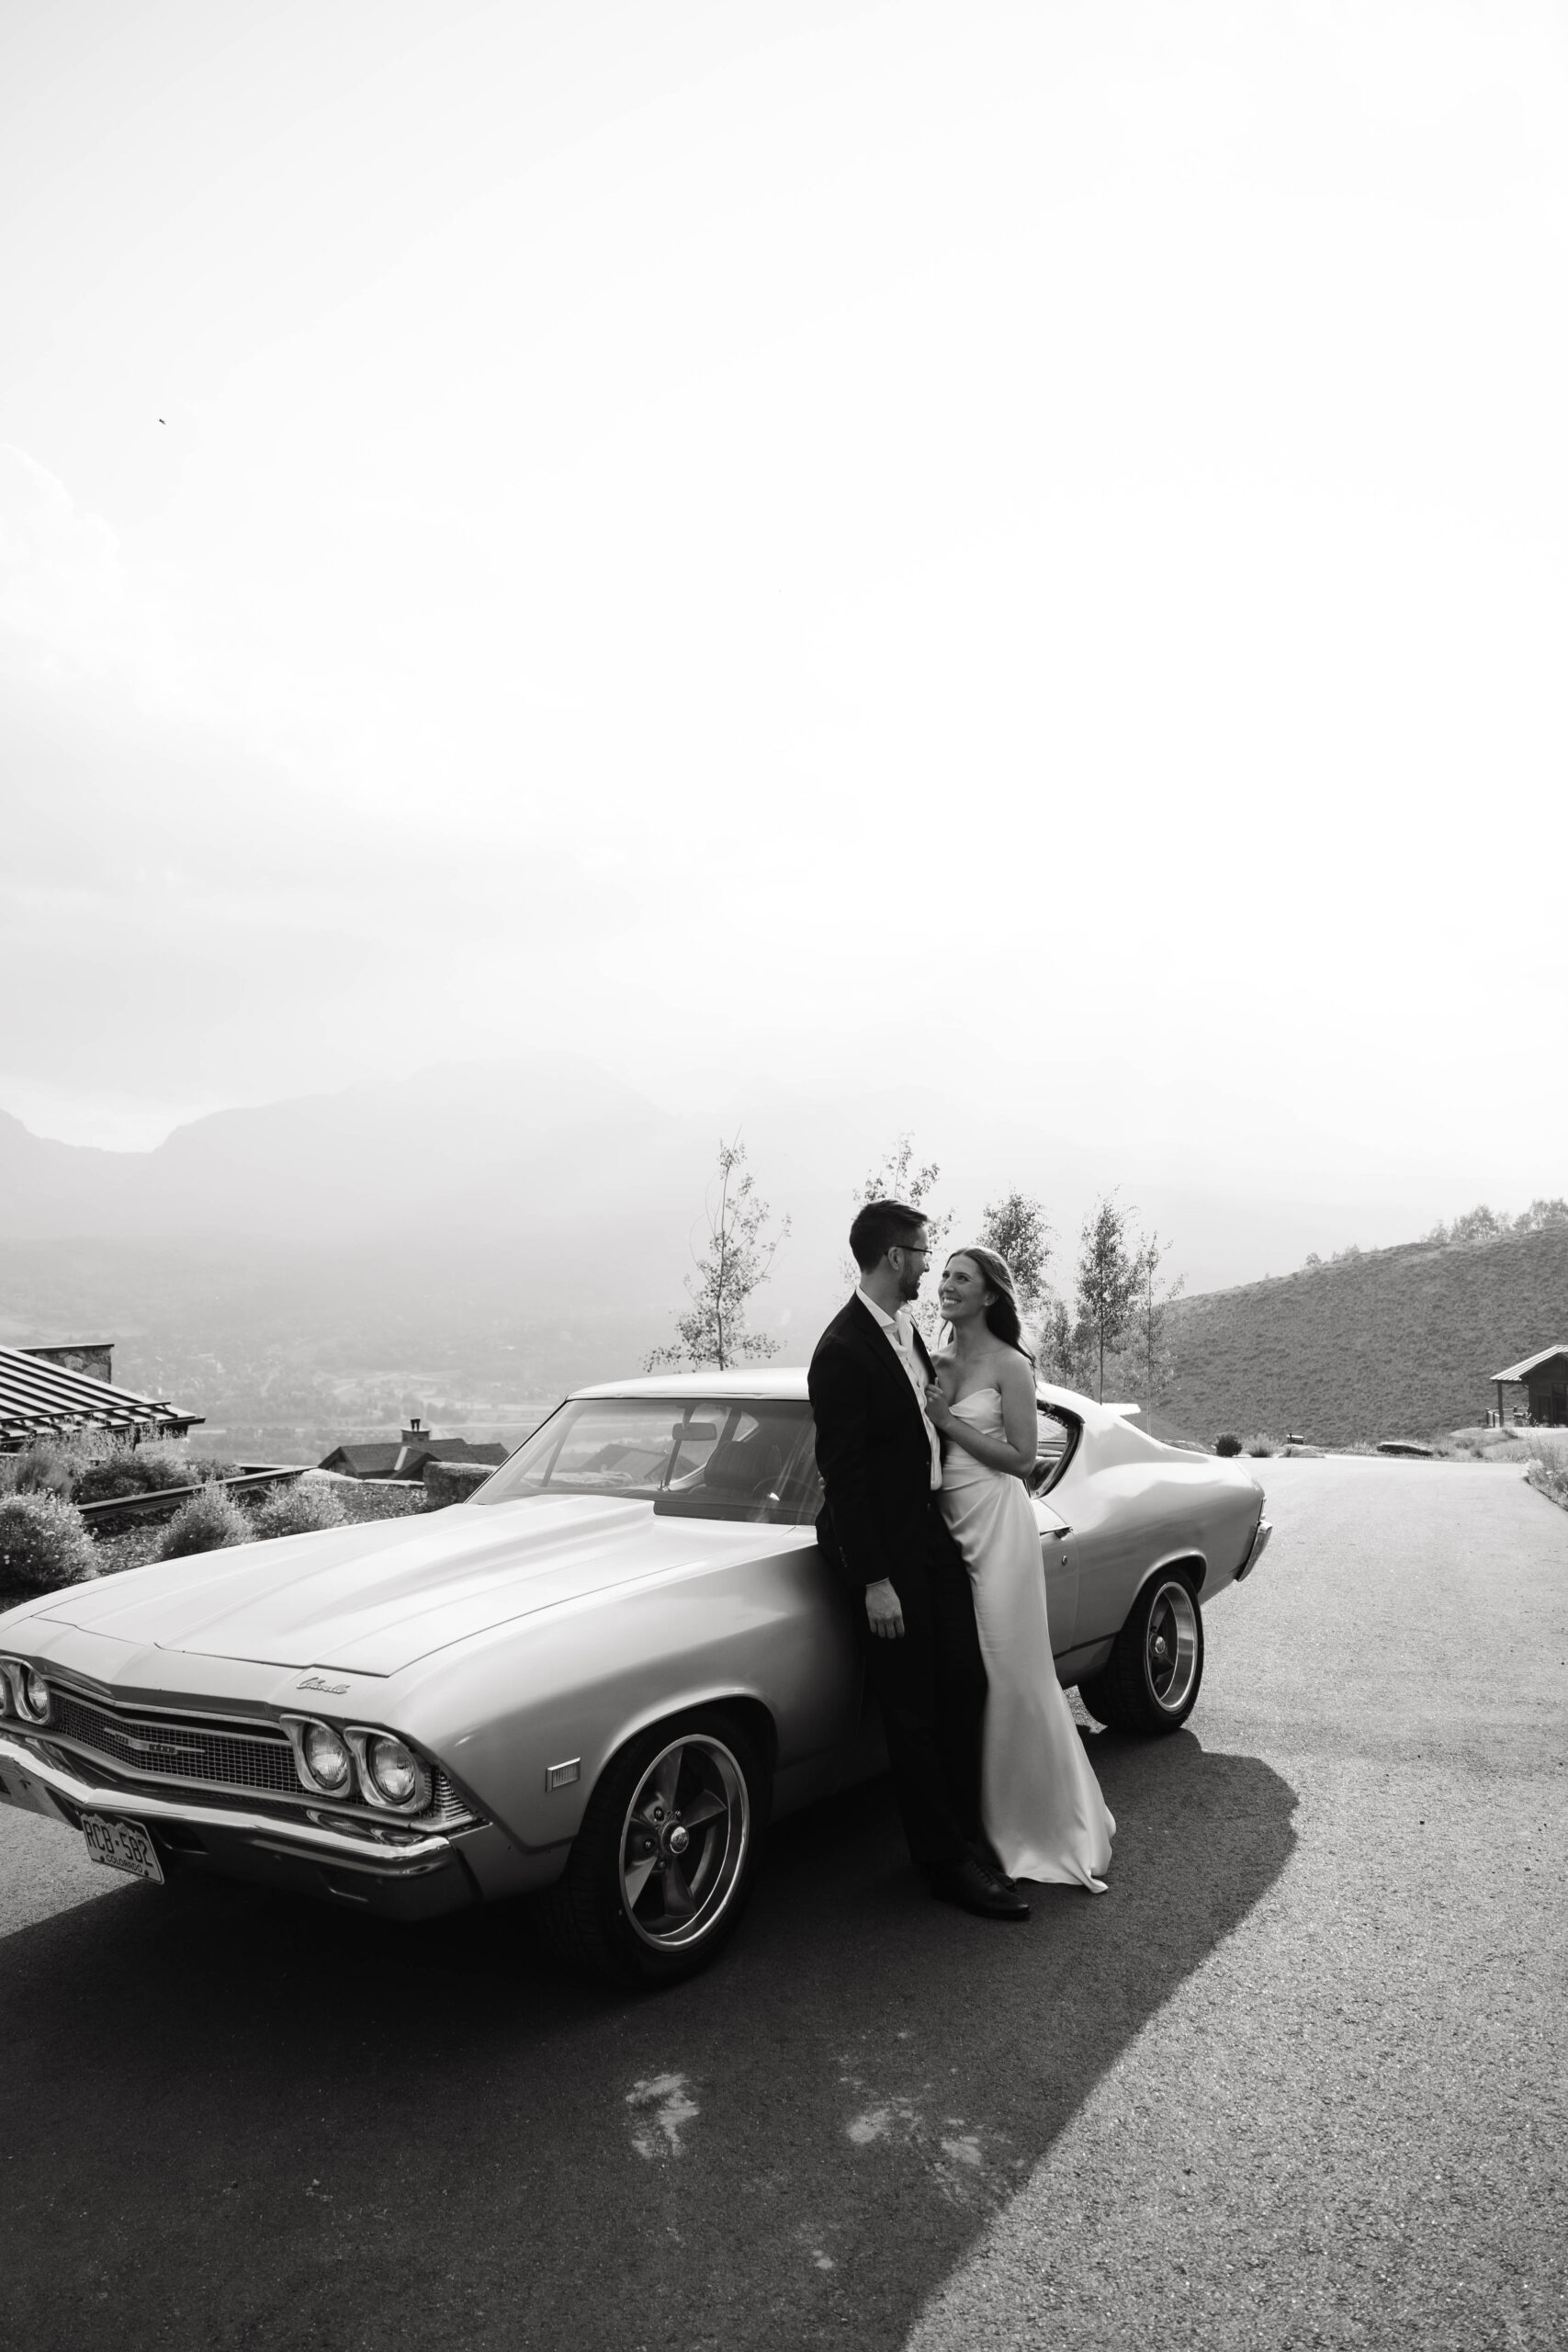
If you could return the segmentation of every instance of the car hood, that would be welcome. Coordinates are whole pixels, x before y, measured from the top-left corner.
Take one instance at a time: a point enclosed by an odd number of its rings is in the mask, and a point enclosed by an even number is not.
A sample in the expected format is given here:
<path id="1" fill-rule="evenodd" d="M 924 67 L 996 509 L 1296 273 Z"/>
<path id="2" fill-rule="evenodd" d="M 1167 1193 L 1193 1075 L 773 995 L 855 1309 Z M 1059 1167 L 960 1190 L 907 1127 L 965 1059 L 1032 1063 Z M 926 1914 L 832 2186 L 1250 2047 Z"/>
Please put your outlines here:
<path id="1" fill-rule="evenodd" d="M 776 1553 L 808 1539 L 810 1532 L 656 1516 L 647 1502 L 570 1498 L 453 1507 L 436 1515 L 341 1528 L 161 1563 L 70 1589 L 30 1612 L 34 1619 L 147 1647 L 288 1668 L 320 1666 L 385 1677 L 432 1652 L 544 1610 L 585 1601 L 612 1589 Z"/>

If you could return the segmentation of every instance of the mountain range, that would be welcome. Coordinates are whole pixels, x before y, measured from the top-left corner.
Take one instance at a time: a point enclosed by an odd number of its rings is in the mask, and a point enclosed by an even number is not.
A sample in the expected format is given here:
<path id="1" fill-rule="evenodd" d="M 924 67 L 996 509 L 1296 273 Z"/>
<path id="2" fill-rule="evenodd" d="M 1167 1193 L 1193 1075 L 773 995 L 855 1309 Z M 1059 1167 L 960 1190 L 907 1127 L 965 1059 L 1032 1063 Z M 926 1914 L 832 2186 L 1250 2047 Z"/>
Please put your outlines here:
<path id="1" fill-rule="evenodd" d="M 192 1121 L 151 1151 L 108 1151 L 44 1139 L 0 1112 L 0 1341 L 116 1338 L 118 1379 L 172 1396 L 265 1451 L 385 1429 L 405 1412 L 511 1433 L 572 1383 L 623 1374 L 671 1332 L 704 1226 L 720 1125 L 570 1055 L 544 1054 L 502 1065 L 456 1064 Z M 1377 1191 L 1315 1201 L 1235 1170 L 1229 1148 L 1198 1161 L 1109 1162 L 1105 1149 L 1049 1130 L 1025 1084 L 1010 1099 L 869 1085 L 852 1097 L 788 1093 L 757 1077 L 725 1096 L 725 1135 L 740 1134 L 773 1228 L 790 1223 L 754 1310 L 787 1361 L 801 1361 L 844 1290 L 847 1224 L 859 1186 L 905 1134 L 942 1170 L 931 1201 L 954 1215 L 953 1239 L 976 1229 L 987 1202 L 1015 1187 L 1042 1200 L 1054 1227 L 1055 1285 L 1072 1293 L 1079 1226 L 1097 1195 L 1119 1184 L 1145 1225 L 1174 1238 L 1166 1271 L 1186 1276 L 1169 1415 L 1192 1434 L 1303 1425 L 1329 1442 L 1378 1434 L 1391 1419 L 1417 1432 L 1474 1416 L 1496 1362 L 1568 1334 L 1568 1296 L 1551 1235 L 1469 1251 L 1405 1243 L 1274 1280 L 1245 1278 L 1346 1238 L 1344 1226 L 1410 1231 L 1416 1211 Z"/>

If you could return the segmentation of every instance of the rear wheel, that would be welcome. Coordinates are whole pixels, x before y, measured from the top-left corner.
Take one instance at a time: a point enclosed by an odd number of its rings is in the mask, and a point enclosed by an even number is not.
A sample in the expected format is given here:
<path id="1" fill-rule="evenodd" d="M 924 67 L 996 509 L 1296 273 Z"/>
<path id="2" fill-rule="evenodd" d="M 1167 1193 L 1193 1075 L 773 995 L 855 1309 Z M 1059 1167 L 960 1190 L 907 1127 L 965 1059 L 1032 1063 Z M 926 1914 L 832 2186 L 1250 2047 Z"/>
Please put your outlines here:
<path id="1" fill-rule="evenodd" d="M 749 1895 L 765 1804 L 765 1775 L 753 1743 L 734 1718 L 715 1712 L 650 1730 L 633 1739 L 607 1767 L 592 1794 L 563 1878 L 540 1899 L 545 1923 L 558 1953 L 605 1981 L 636 1986 L 676 1982 L 705 1965 L 732 1933 Z"/>
<path id="2" fill-rule="evenodd" d="M 1079 1694 L 1090 1713 L 1109 1726 L 1133 1733 L 1161 1735 L 1178 1730 L 1192 1712 L 1201 1685 L 1205 1652 L 1201 1610 L 1192 1586 L 1180 1571 L 1168 1570 L 1151 1577 L 1141 1590 L 1102 1672 L 1079 1683 Z"/>

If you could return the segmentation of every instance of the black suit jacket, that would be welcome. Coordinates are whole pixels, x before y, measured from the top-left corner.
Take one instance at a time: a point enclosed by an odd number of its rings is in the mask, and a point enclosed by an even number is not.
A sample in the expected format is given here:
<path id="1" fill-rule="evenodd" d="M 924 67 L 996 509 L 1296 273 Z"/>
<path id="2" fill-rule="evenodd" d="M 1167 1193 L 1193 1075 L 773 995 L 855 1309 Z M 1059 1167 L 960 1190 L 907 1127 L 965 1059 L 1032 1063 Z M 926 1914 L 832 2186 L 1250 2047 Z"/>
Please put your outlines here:
<path id="1" fill-rule="evenodd" d="M 897 1575 L 900 1565 L 924 1553 L 931 1497 L 930 1440 L 914 1390 L 888 1339 L 858 1298 L 852 1298 L 821 1334 L 808 1371 L 808 1389 L 815 1419 L 817 1457 L 827 1500 L 818 1521 L 818 1539 L 854 1583 L 863 1585 Z M 929 1374 L 931 1360 L 917 1329 L 913 1343 Z"/>

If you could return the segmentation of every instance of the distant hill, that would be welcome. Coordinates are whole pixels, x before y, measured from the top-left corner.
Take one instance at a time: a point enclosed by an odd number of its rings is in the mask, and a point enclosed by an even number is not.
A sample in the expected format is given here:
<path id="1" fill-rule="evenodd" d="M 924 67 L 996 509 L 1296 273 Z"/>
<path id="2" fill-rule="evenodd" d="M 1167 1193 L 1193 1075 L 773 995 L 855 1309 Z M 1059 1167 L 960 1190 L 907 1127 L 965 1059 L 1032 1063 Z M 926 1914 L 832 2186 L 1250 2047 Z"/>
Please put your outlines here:
<path id="1" fill-rule="evenodd" d="M 1165 1406 L 1171 1419 L 1198 1436 L 1299 1430 L 1319 1443 L 1346 1444 L 1399 1436 L 1429 1437 L 1480 1420 L 1495 1399 L 1487 1375 L 1551 1342 L 1568 1340 L 1568 1225 L 1476 1242 L 1419 1242 L 1341 1257 L 1292 1274 L 1182 1300 L 1172 1313 L 1176 1374 Z"/>
<path id="2" fill-rule="evenodd" d="M 1071 1288 L 1079 1222 L 1096 1193 L 1124 1178 L 1147 1228 L 1179 1237 L 1174 1264 L 1196 1285 L 1297 1256 L 1329 1230 L 1406 1231 L 1429 1209 L 1348 1195 L 1312 1207 L 1236 1177 L 1216 1190 L 1207 1169 L 1154 1176 L 1051 1131 L 1030 1094 L 974 1101 L 931 1090 L 867 1086 L 848 1096 L 789 1093 L 759 1070 L 739 1070 L 722 1105 L 698 1116 L 630 1086 L 576 1056 L 542 1052 L 502 1064 L 453 1064 L 198 1119 L 146 1152 L 96 1149 L 42 1138 L 0 1110 L 0 1339 L 13 1344 L 114 1337 L 117 1378 L 159 1390 L 264 1449 L 298 1441 L 261 1431 L 386 1430 L 412 1409 L 442 1428 L 516 1427 L 569 1385 L 626 1374 L 671 1332 L 703 1221 L 719 1134 L 742 1133 L 761 1193 L 791 1228 L 756 1306 L 788 1361 L 802 1362 L 843 1293 L 847 1227 L 856 1188 L 905 1130 L 943 1170 L 936 1206 L 955 1213 L 954 1239 L 975 1231 L 986 1202 L 1014 1187 L 1041 1196 L 1055 1229 L 1055 1282 Z M 1179 1312 L 1181 1379 L 1156 1420 L 1193 1436 L 1301 1425 L 1333 1441 L 1453 1424 L 1484 1407 L 1486 1372 L 1568 1331 L 1562 1230 L 1491 1244 L 1411 1245 L 1189 1300 Z M 1115 1393 L 1143 1394 L 1132 1366 Z"/>
<path id="3" fill-rule="evenodd" d="M 151 1152 L 102 1151 L 39 1138 L 0 1111 L 0 1230 L 8 1239 L 108 1238 L 142 1242 L 204 1235 L 276 1238 L 294 1243 L 443 1243 L 515 1233 L 521 1225 L 582 1227 L 624 1200 L 627 1159 L 660 1205 L 685 1198 L 692 1146 L 679 1122 L 583 1060 L 563 1054 L 543 1054 L 502 1067 L 448 1066 L 393 1080 L 363 1081 L 338 1091 L 214 1114 L 176 1129 Z"/>

